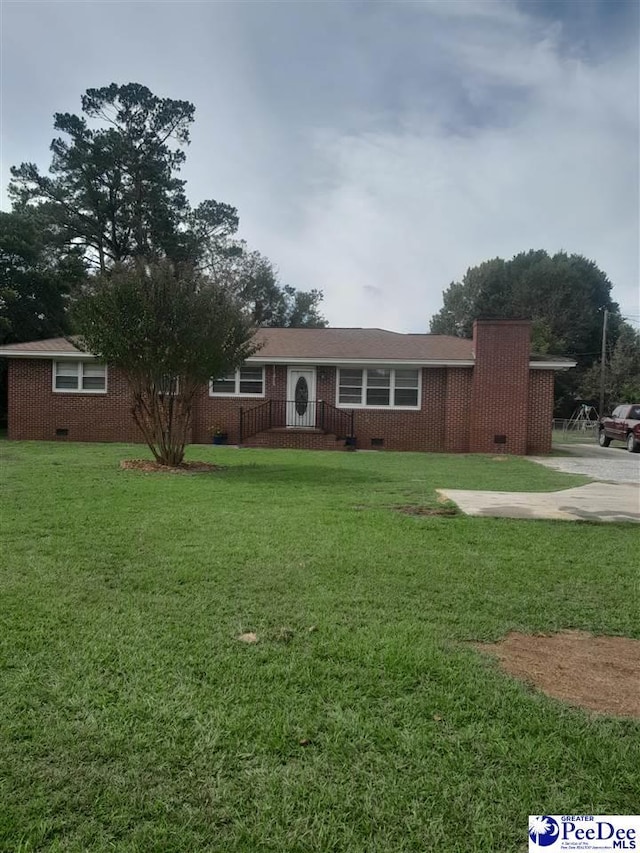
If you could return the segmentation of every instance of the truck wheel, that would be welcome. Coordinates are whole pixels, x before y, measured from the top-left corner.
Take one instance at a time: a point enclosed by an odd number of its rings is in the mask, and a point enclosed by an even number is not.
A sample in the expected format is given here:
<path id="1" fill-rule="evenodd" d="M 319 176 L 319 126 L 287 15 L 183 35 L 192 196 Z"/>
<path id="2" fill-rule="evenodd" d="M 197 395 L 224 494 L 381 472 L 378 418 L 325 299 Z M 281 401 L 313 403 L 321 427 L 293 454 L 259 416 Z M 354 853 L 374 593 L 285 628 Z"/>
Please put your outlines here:
<path id="1" fill-rule="evenodd" d="M 598 437 L 598 442 L 601 447 L 607 447 L 611 444 L 611 439 L 605 435 L 604 430 L 600 429 Z"/>
<path id="2" fill-rule="evenodd" d="M 634 433 L 628 433 L 626 442 L 627 450 L 632 453 L 636 452 L 640 449 L 640 445 L 635 438 Z"/>

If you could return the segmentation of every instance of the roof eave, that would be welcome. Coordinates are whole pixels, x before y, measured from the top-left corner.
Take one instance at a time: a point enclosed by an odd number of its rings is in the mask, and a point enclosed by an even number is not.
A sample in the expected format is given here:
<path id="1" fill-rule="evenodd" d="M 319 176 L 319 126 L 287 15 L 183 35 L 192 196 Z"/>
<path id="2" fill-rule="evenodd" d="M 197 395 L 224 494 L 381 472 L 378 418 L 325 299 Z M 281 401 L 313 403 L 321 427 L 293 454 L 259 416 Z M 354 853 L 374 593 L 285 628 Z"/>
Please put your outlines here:
<path id="1" fill-rule="evenodd" d="M 399 365 L 422 366 L 447 366 L 470 367 L 474 366 L 474 359 L 436 359 L 414 358 L 389 358 L 337 357 L 307 357 L 285 356 L 267 356 L 257 353 L 246 360 L 250 362 L 262 364 L 311 365 L 324 365 L 328 366 L 351 365 L 389 365 L 394 366 Z"/>
<path id="2" fill-rule="evenodd" d="M 331 366 L 344 365 L 373 365 L 441 367 L 474 367 L 475 359 L 459 359 L 373 358 L 266 356 L 257 354 L 248 358 L 248 362 L 264 364 L 309 365 Z M 81 350 L 65 351 L 31 351 L 7 349 L 0 349 L 0 356 L 10 358 L 70 360 L 81 358 L 89 360 L 96 359 L 95 355 Z M 530 361 L 529 369 L 563 371 L 576 367 L 577 361 L 550 361 Z"/>
<path id="3" fill-rule="evenodd" d="M 563 371 L 577 367 L 577 361 L 554 361 L 550 360 L 548 361 L 534 361 L 530 362 L 530 369 Z"/>
<path id="4" fill-rule="evenodd" d="M 92 359 L 97 358 L 93 354 L 79 350 L 71 351 L 24 351 L 4 349 L 0 349 L 0 356 L 10 358 L 47 359 L 77 359 L 81 357 L 84 359 Z"/>

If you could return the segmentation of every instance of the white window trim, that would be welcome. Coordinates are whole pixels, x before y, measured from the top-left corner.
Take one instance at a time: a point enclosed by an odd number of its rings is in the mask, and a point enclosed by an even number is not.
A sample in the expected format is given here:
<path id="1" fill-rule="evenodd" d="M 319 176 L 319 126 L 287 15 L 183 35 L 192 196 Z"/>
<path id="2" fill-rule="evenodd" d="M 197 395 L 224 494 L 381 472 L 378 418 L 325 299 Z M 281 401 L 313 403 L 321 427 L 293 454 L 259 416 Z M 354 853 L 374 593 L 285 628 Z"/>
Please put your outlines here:
<path id="1" fill-rule="evenodd" d="M 395 396 L 395 375 L 396 369 L 386 365 L 368 366 L 344 365 L 336 370 L 336 407 L 342 409 L 362 409 L 384 411 L 421 411 L 422 403 L 422 369 L 411 365 L 404 365 L 397 369 L 417 369 L 418 374 L 417 401 L 417 406 L 400 406 L 393 403 Z M 343 367 L 347 369 L 361 369 L 363 373 L 362 398 L 366 400 L 366 387 L 365 374 L 368 369 L 375 370 L 381 369 L 390 371 L 390 404 L 386 406 L 382 405 L 368 405 L 364 402 L 358 403 L 340 403 L 340 371 Z"/>
<path id="2" fill-rule="evenodd" d="M 262 374 L 262 392 L 257 394 L 255 393 L 240 393 L 240 369 L 236 369 L 235 374 L 235 392 L 213 392 L 213 379 L 209 381 L 209 396 L 218 398 L 240 398 L 261 399 L 265 399 L 265 366 L 252 364 L 247 366 L 255 368 L 260 367 Z"/>
<path id="3" fill-rule="evenodd" d="M 108 368 L 106 364 L 104 365 L 105 377 L 105 389 L 82 389 L 83 367 L 84 362 L 95 366 L 94 362 L 84 359 L 77 358 L 73 360 L 80 364 L 80 368 L 78 376 L 79 387 L 75 389 L 64 389 L 56 387 L 57 363 L 65 364 L 70 359 L 60 360 L 54 360 L 52 363 L 52 392 L 59 394 L 103 395 L 107 393 L 108 387 Z"/>

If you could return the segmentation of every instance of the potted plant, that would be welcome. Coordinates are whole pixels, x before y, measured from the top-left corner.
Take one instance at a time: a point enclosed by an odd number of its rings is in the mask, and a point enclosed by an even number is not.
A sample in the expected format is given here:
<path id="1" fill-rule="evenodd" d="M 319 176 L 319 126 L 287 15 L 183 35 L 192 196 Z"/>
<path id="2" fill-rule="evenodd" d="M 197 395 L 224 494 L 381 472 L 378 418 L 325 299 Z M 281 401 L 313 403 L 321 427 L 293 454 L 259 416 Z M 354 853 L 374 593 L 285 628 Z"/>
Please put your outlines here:
<path id="1" fill-rule="evenodd" d="M 212 440 L 214 445 L 223 445 L 227 443 L 228 438 L 228 434 L 221 425 L 216 425 L 211 429 L 212 435 Z"/>

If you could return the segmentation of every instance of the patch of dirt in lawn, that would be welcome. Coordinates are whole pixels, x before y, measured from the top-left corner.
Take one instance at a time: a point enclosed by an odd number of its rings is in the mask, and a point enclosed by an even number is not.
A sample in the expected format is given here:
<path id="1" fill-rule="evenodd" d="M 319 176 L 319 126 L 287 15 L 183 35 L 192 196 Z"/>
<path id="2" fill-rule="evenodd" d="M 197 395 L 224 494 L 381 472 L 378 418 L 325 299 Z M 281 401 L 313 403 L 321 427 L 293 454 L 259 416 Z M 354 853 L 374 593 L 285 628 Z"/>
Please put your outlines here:
<path id="1" fill-rule="evenodd" d="M 567 631 L 552 635 L 528 635 L 512 632 L 496 644 L 473 644 L 477 649 L 497 657 L 506 672 L 533 685 L 552 697 L 593 711 L 617 716 L 640 717 L 640 640 L 609 636 L 596 636 L 580 631 Z"/>
<path id="2" fill-rule="evenodd" d="M 237 639 L 242 642 L 248 644 L 254 644 L 258 642 L 258 636 L 253 632 L 246 632 L 238 635 Z"/>
<path id="3" fill-rule="evenodd" d="M 395 510 L 404 514 L 415 516 L 438 516 L 451 517 L 458 514 L 458 510 L 454 507 L 436 507 L 409 505 L 404 506 L 398 506 L 394 507 Z"/>
<path id="4" fill-rule="evenodd" d="M 136 470 L 148 473 L 164 473 L 179 474 L 202 473 L 214 473 L 223 470 L 222 466 L 204 462 L 184 462 L 179 466 L 165 466 L 151 460 L 132 459 L 132 460 L 122 460 L 119 467 L 124 470 Z"/>

